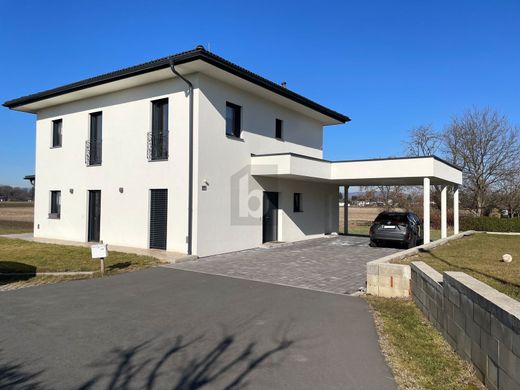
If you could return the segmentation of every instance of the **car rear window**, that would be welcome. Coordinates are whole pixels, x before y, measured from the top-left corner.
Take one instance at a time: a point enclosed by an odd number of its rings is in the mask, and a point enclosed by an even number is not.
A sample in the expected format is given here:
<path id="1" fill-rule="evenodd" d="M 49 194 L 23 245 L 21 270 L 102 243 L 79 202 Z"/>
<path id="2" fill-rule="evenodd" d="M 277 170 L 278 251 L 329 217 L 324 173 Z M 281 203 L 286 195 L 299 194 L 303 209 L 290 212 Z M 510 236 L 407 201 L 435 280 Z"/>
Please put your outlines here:
<path id="1" fill-rule="evenodd" d="M 406 214 L 385 214 L 387 213 L 378 215 L 375 221 L 377 223 L 384 223 L 399 224 L 403 224 L 408 222 Z"/>

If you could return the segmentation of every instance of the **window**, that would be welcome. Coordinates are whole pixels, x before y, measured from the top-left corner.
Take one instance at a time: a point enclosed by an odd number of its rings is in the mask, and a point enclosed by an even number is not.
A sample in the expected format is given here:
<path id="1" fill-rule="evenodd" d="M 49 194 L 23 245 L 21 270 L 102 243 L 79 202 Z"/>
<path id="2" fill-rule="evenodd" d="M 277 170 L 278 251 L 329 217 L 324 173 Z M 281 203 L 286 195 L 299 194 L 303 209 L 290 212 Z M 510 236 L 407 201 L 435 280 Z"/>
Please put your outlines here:
<path id="1" fill-rule="evenodd" d="M 232 103 L 226 102 L 226 135 L 234 137 L 240 138 L 241 132 L 241 107 Z"/>
<path id="2" fill-rule="evenodd" d="M 62 145 L 62 119 L 52 120 L 52 147 L 61 147 Z"/>
<path id="3" fill-rule="evenodd" d="M 61 191 L 51 191 L 51 196 L 50 209 L 49 218 L 55 219 L 59 219 L 60 218 L 61 206 Z"/>
<path id="4" fill-rule="evenodd" d="M 86 153 L 86 159 L 87 165 L 100 165 L 102 161 L 102 112 L 90 113 L 90 137 L 87 142 Z"/>
<path id="5" fill-rule="evenodd" d="M 294 197 L 293 210 L 295 212 L 303 212 L 302 203 L 302 194 L 300 193 L 294 193 Z"/>
<path id="6" fill-rule="evenodd" d="M 276 119 L 275 126 L 275 138 L 280 139 L 284 138 L 283 137 L 283 132 L 282 134 L 283 126 L 283 121 L 280 119 Z"/>
<path id="7" fill-rule="evenodd" d="M 152 130 L 148 137 L 148 157 L 149 161 L 158 160 L 164 160 L 168 159 L 168 98 L 152 101 Z"/>

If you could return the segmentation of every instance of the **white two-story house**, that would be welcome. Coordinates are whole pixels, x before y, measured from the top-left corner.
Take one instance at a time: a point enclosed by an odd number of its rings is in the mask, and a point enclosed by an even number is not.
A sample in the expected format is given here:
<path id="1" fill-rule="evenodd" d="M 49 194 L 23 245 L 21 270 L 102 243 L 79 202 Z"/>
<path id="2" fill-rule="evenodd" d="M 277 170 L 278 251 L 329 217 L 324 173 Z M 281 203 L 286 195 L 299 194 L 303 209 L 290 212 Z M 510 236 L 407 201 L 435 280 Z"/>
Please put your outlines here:
<path id="1" fill-rule="evenodd" d="M 398 159 L 332 163 L 322 159 L 323 126 L 347 123 L 348 117 L 318 104 L 211 53 L 199 45 L 196 49 L 6 102 L 4 107 L 36 114 L 36 174 L 34 229 L 35 237 L 87 242 L 102 241 L 109 244 L 141 248 L 154 248 L 203 256 L 257 247 L 267 241 L 292 241 L 321 236 L 338 231 L 338 186 L 402 182 L 412 184 L 431 184 L 461 184 L 460 171 L 435 157 L 418 159 L 403 171 L 405 160 Z"/>

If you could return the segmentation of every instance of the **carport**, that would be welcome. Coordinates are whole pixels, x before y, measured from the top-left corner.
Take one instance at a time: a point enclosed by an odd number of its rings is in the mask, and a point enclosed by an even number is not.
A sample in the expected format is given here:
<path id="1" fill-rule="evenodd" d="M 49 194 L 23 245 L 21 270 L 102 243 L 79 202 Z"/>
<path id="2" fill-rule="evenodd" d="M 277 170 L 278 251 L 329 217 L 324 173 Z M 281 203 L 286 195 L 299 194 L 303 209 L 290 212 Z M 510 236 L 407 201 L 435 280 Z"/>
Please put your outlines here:
<path id="1" fill-rule="evenodd" d="M 292 153 L 252 155 L 251 160 L 251 175 L 256 176 L 274 177 L 284 179 L 334 183 L 345 188 L 345 198 L 348 199 L 348 187 L 355 186 L 398 185 L 409 186 L 423 186 L 424 243 L 430 243 L 430 193 L 432 185 L 437 185 L 441 187 L 441 237 L 446 238 L 448 233 L 447 214 L 447 195 L 449 185 L 453 188 L 454 235 L 459 232 L 459 187 L 462 183 L 462 172 L 460 168 L 435 156 L 389 158 L 381 159 L 335 161 L 325 160 Z M 344 208 L 344 232 L 348 234 L 348 201 Z"/>

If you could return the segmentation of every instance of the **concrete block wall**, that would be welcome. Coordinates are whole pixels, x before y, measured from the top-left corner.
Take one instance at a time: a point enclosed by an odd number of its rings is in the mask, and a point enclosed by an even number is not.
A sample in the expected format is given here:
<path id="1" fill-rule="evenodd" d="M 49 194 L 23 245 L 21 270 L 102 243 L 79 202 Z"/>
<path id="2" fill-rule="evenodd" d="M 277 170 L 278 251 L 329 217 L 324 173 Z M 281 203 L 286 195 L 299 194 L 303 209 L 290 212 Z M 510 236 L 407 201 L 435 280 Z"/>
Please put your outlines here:
<path id="1" fill-rule="evenodd" d="M 367 264 L 367 293 L 372 295 L 384 297 L 401 297 L 399 298 L 409 297 L 410 293 L 410 266 L 408 265 L 395 264 L 384 262 L 373 261 Z"/>
<path id="2" fill-rule="evenodd" d="M 411 269 L 411 287 L 412 297 L 415 303 L 434 326 L 442 332 L 443 326 L 443 298 L 442 275 L 432 268 L 421 262 L 413 262 Z"/>
<path id="3" fill-rule="evenodd" d="M 475 231 L 467 231 L 446 238 L 393 254 L 367 263 L 367 293 L 372 295 L 384 297 L 400 297 L 402 298 L 410 296 L 410 283 L 411 273 L 409 265 L 392 263 L 392 262 L 410 257 L 419 253 L 424 250 L 430 250 L 453 240 L 456 240 L 469 235 L 475 234 Z"/>
<path id="4" fill-rule="evenodd" d="M 424 314 L 442 333 L 446 339 L 459 355 L 473 364 L 480 379 L 490 389 L 520 389 L 520 303 L 464 273 L 458 272 L 446 272 L 442 275 L 421 261 L 411 264 L 411 292 L 414 301 Z"/>

